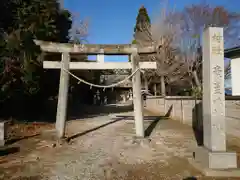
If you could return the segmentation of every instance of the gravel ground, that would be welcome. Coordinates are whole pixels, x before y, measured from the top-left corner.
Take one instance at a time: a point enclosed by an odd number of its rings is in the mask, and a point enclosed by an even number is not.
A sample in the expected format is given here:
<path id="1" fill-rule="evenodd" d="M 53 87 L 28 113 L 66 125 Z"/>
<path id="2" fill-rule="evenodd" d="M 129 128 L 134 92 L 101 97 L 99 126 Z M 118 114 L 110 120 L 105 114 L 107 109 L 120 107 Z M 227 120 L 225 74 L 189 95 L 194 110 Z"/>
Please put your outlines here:
<path id="1" fill-rule="evenodd" d="M 171 120 L 161 119 L 155 124 L 156 126 L 148 138 L 144 139 L 138 139 L 134 138 L 134 120 L 114 119 L 114 114 L 80 120 L 69 121 L 67 124 L 67 135 L 71 140 L 67 143 L 56 142 L 50 138 L 39 136 L 19 141 L 11 146 L 20 147 L 20 151 L 16 153 L 0 157 L 0 179 L 32 179 L 36 180 L 40 179 L 59 180 L 141 180 L 181 180 L 193 177 L 200 179 L 210 180 L 215 178 L 207 178 L 188 164 L 187 158 L 192 156 L 192 149 L 196 147 L 196 142 L 192 131 L 190 127 Z M 149 120 L 144 124 L 148 129 L 149 125 L 153 126 L 153 121 Z M 132 112 L 119 114 L 132 116 Z"/>

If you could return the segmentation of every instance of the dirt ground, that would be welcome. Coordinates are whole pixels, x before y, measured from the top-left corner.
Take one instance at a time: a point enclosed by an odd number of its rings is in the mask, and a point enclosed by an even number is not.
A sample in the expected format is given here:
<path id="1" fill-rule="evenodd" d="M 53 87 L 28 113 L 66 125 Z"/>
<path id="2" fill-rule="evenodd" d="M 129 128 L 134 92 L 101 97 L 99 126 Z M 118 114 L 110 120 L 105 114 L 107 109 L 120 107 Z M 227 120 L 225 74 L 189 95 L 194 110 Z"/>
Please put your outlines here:
<path id="1" fill-rule="evenodd" d="M 124 116 L 129 116 L 129 118 L 119 117 L 116 118 L 114 114 L 68 121 L 67 126 L 67 142 L 56 142 L 49 136 L 34 135 L 41 131 L 54 128 L 53 124 L 33 124 L 11 125 L 9 139 L 15 139 L 5 149 L 0 150 L 0 179 L 27 180 L 33 179 L 34 180 L 46 179 L 53 180 L 168 180 L 190 180 L 192 176 L 199 180 L 203 179 L 206 180 L 218 179 L 205 177 L 188 163 L 187 158 L 192 156 L 193 149 L 197 146 L 195 138 L 191 127 L 181 124 L 176 121 L 162 118 L 159 120 L 150 113 L 145 112 L 145 115 L 152 115 L 144 122 L 146 133 L 149 137 L 143 140 L 134 138 L 134 124 L 132 111 L 118 114 Z M 240 140 L 228 137 L 230 149 L 240 152 Z M 21 139 L 21 134 L 28 129 L 30 133 L 23 135 L 29 137 Z M 221 178 L 226 180 L 227 178 Z"/>

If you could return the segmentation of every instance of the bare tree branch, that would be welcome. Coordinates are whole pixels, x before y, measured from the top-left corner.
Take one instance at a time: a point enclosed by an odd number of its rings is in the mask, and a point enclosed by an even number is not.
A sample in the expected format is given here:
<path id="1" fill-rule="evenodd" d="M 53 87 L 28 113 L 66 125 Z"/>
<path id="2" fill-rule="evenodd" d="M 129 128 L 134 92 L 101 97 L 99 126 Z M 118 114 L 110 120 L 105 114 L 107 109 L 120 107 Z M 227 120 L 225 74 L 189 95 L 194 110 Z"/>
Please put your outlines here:
<path id="1" fill-rule="evenodd" d="M 87 39 L 89 31 L 89 21 L 86 19 L 82 20 L 78 14 L 74 14 L 72 17 L 72 21 L 73 23 L 72 27 L 71 32 L 70 31 L 72 41 L 74 41 L 76 43 L 86 43 L 88 42 Z"/>
<path id="2" fill-rule="evenodd" d="M 182 37 L 181 46 L 182 55 L 186 70 L 190 76 L 192 76 L 195 82 L 195 85 L 199 87 L 201 86 L 201 76 L 202 54 L 202 46 L 201 41 L 204 28 L 213 26 L 216 27 L 224 27 L 225 47 L 231 47 L 236 45 L 240 43 L 239 38 L 240 37 L 239 26 L 240 14 L 227 11 L 224 7 L 216 6 L 218 7 L 212 7 L 206 3 L 202 4 L 193 5 L 184 9 L 178 16 L 181 17 L 179 24 L 181 24 L 182 33 L 181 36 Z M 227 66 L 226 72 L 229 72 L 229 66 Z"/>
<path id="3" fill-rule="evenodd" d="M 225 71 L 224 69 L 225 73 L 225 79 L 229 79 L 231 76 L 231 66 L 230 62 L 227 62 L 226 66 L 225 64 Z"/>

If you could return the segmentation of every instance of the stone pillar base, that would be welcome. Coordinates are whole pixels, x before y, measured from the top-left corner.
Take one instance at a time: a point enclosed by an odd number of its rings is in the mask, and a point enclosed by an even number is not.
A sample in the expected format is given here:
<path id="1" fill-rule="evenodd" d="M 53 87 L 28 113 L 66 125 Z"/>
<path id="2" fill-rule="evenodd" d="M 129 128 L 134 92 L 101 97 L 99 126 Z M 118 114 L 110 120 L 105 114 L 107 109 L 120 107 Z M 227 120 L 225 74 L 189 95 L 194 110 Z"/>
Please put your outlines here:
<path id="1" fill-rule="evenodd" d="M 218 177 L 240 177 L 240 169 L 237 169 L 237 154 L 234 152 L 212 152 L 207 149 L 204 147 L 199 147 L 195 150 L 194 154 L 194 158 L 189 159 L 190 164 L 191 164 L 197 169 L 207 176 Z"/>
<path id="2" fill-rule="evenodd" d="M 195 150 L 194 155 L 194 159 L 198 162 L 207 167 L 211 169 L 222 169 L 237 168 L 237 156 L 235 152 L 212 152 L 207 149 L 204 147 L 199 147 Z"/>
<path id="3" fill-rule="evenodd" d="M 57 133 L 56 129 L 51 129 L 53 130 L 45 130 L 45 131 L 41 133 L 41 138 L 45 140 L 55 141 L 59 139 L 57 135 Z"/>

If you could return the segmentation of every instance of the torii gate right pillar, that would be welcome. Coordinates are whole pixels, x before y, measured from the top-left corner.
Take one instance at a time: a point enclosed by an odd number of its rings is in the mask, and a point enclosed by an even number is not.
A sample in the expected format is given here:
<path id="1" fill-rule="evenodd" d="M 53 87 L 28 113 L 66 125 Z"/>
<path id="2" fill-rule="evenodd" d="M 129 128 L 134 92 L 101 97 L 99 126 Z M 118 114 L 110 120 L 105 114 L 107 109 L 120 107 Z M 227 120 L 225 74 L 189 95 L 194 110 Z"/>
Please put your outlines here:
<path id="1" fill-rule="evenodd" d="M 138 70 L 135 74 L 132 79 L 133 96 L 134 112 L 135 126 L 136 136 L 139 137 L 144 137 L 144 125 L 143 121 L 144 117 L 143 110 L 143 105 L 141 91 L 141 72 L 139 71 Z M 137 58 L 138 54 L 137 53 L 137 48 L 136 51 L 131 54 L 132 70 L 132 72 L 136 71 L 139 67 L 139 59 Z"/>

